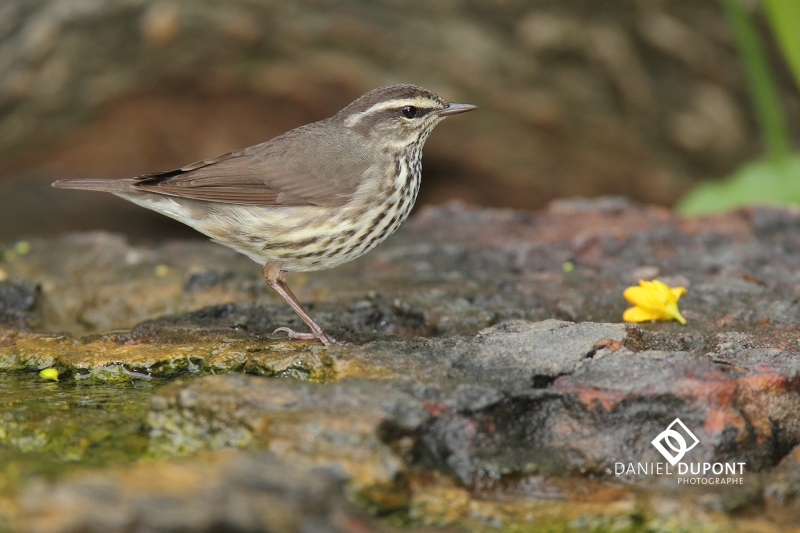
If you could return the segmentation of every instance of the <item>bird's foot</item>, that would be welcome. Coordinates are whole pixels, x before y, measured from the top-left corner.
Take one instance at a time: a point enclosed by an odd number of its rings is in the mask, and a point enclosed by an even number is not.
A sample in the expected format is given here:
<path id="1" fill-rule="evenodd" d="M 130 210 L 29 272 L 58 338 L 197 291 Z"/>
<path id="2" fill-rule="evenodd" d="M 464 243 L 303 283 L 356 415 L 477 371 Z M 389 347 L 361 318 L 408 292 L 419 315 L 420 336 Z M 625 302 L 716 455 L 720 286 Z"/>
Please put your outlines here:
<path id="1" fill-rule="evenodd" d="M 295 331 L 287 327 L 279 327 L 272 333 L 274 334 L 281 331 L 287 333 L 290 338 L 300 340 L 318 340 L 327 346 L 336 345 L 343 345 L 348 343 L 338 341 L 323 331 L 307 333 Z"/>

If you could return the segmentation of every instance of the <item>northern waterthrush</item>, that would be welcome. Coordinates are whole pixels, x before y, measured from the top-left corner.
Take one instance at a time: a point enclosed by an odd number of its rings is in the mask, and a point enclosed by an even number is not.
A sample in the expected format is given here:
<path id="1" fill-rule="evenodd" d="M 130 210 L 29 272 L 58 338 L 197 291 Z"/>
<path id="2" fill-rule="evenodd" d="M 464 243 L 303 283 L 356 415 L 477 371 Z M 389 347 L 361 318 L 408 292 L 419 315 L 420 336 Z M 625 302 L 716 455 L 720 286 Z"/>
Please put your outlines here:
<path id="1" fill-rule="evenodd" d="M 64 180 L 53 183 L 53 187 L 106 191 L 177 220 L 264 265 L 262 272 L 267 284 L 280 294 L 308 325 L 312 333 L 299 333 L 285 327 L 278 328 L 296 339 L 317 339 L 327 345 L 338 343 L 307 314 L 285 283 L 286 271 L 314 271 L 333 267 L 365 254 L 398 229 L 413 207 L 420 185 L 422 146 L 435 126 L 447 116 L 476 109 L 475 105 L 449 103 L 430 91 L 414 85 L 398 84 L 371 90 L 328 119 L 296 128 L 267 142 L 197 162 L 175 170 L 116 180 L 92 179 Z"/>

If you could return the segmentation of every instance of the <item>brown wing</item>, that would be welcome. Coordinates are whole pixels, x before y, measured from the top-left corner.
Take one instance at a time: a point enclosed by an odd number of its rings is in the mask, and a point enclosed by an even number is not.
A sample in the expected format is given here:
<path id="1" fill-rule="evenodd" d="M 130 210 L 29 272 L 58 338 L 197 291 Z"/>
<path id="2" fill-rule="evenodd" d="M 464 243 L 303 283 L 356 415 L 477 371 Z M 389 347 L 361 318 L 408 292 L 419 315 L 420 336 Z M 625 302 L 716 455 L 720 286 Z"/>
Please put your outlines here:
<path id="1" fill-rule="evenodd" d="M 349 131 L 345 135 L 329 121 L 323 121 L 293 130 L 265 143 L 194 163 L 172 171 L 144 175 L 137 178 L 133 186 L 138 189 L 173 196 L 225 203 L 265 205 L 306 205 L 337 206 L 345 204 L 355 192 L 363 176 L 372 165 L 373 157 Z"/>

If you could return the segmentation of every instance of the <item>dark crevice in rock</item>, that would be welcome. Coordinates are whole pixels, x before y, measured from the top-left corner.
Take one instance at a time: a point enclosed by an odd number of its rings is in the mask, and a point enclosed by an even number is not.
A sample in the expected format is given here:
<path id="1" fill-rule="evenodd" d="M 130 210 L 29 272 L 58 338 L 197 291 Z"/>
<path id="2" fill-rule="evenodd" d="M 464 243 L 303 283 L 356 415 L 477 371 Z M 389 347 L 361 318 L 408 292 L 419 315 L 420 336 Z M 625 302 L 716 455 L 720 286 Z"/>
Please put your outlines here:
<path id="1" fill-rule="evenodd" d="M 545 389 L 551 386 L 554 381 L 560 376 L 558 375 L 554 376 L 534 375 L 531 384 L 531 388 L 538 389 Z"/>

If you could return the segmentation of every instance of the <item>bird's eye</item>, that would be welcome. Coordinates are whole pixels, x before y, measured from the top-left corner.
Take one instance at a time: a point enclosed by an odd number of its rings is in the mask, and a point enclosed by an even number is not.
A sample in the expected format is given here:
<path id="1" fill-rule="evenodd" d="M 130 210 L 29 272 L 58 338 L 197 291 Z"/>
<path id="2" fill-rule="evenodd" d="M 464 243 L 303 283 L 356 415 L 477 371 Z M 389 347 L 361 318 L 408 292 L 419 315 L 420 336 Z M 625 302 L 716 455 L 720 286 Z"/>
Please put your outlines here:
<path id="1" fill-rule="evenodd" d="M 414 118 L 416 115 L 418 110 L 416 107 L 412 106 L 405 106 L 401 108 L 401 112 L 403 116 L 409 119 Z"/>

